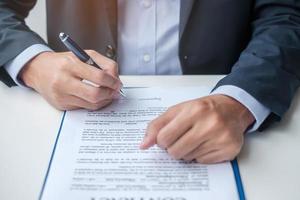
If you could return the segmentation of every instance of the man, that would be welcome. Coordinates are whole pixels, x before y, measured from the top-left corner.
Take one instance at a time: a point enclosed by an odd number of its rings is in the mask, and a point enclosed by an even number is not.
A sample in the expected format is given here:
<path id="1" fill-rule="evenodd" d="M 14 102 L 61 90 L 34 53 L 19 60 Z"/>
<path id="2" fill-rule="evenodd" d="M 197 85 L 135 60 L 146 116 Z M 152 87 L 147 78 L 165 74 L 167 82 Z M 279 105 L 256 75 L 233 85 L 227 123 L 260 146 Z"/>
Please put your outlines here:
<path id="1" fill-rule="evenodd" d="M 139 75 L 158 74 L 229 74 L 218 83 L 211 95 L 174 106 L 149 124 L 144 140 L 141 145 L 142 150 L 156 144 L 167 150 L 170 155 L 177 159 L 194 160 L 203 163 L 214 163 L 233 159 L 240 151 L 243 144 L 244 133 L 257 130 L 264 123 L 280 119 L 287 110 L 300 83 L 300 1 L 290 0 L 245 0 L 241 1 L 225 0 L 167 0 L 163 1 L 147 0 L 88 0 L 47 0 L 48 44 L 26 26 L 24 20 L 30 10 L 35 5 L 35 0 L 0 0 L 0 52 L 1 80 L 9 86 L 17 85 L 31 87 L 38 92 L 51 104 L 62 111 L 81 108 L 96 110 L 108 104 L 116 97 L 122 85 L 118 75 L 117 62 L 121 74 L 135 74 Z M 68 33 L 86 49 L 94 49 L 88 52 L 95 61 L 106 70 L 101 71 L 82 63 L 69 52 L 55 53 L 65 50 L 57 38 L 60 31 Z M 97 88 L 82 82 L 83 78 L 102 86 Z"/>

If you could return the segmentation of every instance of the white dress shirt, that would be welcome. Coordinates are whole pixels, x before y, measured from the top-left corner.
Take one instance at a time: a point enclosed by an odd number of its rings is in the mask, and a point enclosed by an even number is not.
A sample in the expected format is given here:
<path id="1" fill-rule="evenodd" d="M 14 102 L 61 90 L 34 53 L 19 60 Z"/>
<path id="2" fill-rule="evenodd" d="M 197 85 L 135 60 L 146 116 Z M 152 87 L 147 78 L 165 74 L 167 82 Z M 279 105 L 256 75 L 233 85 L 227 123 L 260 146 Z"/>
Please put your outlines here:
<path id="1" fill-rule="evenodd" d="M 178 53 L 179 43 L 180 0 L 166 0 L 162 1 L 156 0 L 118 0 L 118 62 L 120 69 L 120 74 L 125 75 L 178 75 L 182 74 Z M 242 89 L 231 85 L 226 85 L 218 88 L 211 93 L 214 94 L 221 94 L 229 96 L 235 99 L 244 105 L 252 113 L 256 120 L 254 124 L 248 132 L 256 131 L 270 113 L 269 109 L 263 105 L 252 96 Z M 18 78 L 18 74 L 24 65 L 38 54 L 47 51 L 52 51 L 49 47 L 40 44 L 36 44 L 29 47 L 11 61 L 5 65 L 6 70 L 18 85 L 23 86 Z"/>
<path id="2" fill-rule="evenodd" d="M 165 0 L 161 1 L 157 0 L 118 0 L 118 61 L 120 68 L 120 73 L 123 74 L 150 75 L 178 75 L 182 74 L 181 67 L 178 54 L 180 9 L 180 0 Z"/>

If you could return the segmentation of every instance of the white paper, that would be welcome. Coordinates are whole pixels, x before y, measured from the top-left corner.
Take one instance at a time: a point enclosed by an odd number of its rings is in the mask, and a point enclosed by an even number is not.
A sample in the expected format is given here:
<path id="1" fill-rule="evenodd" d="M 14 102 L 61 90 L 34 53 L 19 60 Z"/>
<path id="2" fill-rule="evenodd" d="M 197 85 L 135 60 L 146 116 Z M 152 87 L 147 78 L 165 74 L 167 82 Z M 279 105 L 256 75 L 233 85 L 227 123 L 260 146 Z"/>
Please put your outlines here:
<path id="1" fill-rule="evenodd" d="M 209 94 L 209 88 L 201 87 L 180 87 L 176 88 L 154 88 L 124 89 L 127 99 L 120 99 L 101 111 L 91 112 L 82 110 L 67 112 L 65 117 L 49 172 L 42 195 L 42 200 L 58 200 L 62 199 L 83 200 L 202 200 L 237 200 L 238 196 L 233 171 L 230 163 L 226 163 L 214 165 L 204 165 L 174 160 L 164 151 L 155 146 L 145 151 L 139 150 L 139 144 L 143 137 L 148 123 L 171 106 L 184 101 L 197 98 Z"/>

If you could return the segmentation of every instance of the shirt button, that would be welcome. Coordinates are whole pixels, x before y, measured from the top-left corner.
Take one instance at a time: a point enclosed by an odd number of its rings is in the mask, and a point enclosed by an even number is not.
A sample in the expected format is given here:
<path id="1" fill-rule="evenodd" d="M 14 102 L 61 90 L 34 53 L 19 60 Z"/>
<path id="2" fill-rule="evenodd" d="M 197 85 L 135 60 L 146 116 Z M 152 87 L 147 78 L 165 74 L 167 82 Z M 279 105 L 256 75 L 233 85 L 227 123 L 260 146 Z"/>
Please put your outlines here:
<path id="1" fill-rule="evenodd" d="M 143 58 L 144 62 L 148 63 L 149 62 L 151 61 L 151 56 L 148 54 L 144 54 Z"/>
<path id="2" fill-rule="evenodd" d="M 146 8 L 150 8 L 152 5 L 152 0 L 143 0 L 142 3 L 143 7 Z"/>

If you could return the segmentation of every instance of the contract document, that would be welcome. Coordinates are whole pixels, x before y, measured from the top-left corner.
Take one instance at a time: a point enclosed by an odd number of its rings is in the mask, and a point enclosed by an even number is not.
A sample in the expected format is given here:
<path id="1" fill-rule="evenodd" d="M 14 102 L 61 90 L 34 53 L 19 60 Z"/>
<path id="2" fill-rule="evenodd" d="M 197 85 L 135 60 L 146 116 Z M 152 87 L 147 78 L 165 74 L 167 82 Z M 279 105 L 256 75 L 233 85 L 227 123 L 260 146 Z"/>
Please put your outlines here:
<path id="1" fill-rule="evenodd" d="M 62 123 L 53 152 L 41 194 L 39 199 L 46 200 L 60 200 L 64 199 L 77 200 L 204 200 L 239 200 L 239 195 L 231 162 L 213 165 L 204 165 L 193 162 L 187 162 L 172 159 L 165 151 L 155 146 L 147 150 L 140 150 L 139 145 L 143 138 L 148 123 L 165 111 L 171 106 L 181 102 L 201 97 L 209 94 L 210 89 L 205 87 L 177 87 L 173 88 L 133 88 L 124 89 L 126 97 L 115 101 L 109 106 L 99 111 L 90 111 L 82 110 L 65 112 Z"/>

